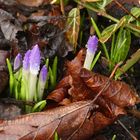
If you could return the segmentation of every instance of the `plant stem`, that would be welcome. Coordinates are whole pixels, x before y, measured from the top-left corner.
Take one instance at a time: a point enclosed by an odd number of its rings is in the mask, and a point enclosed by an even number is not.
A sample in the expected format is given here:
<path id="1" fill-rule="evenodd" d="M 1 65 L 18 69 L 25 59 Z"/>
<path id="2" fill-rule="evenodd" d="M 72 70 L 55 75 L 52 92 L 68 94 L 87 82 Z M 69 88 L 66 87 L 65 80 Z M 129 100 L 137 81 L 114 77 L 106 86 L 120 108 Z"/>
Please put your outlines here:
<path id="1" fill-rule="evenodd" d="M 29 96 L 27 100 L 29 101 L 33 101 L 34 98 L 36 98 L 36 87 L 37 79 L 37 75 L 30 73 L 29 84 Z"/>
<path id="2" fill-rule="evenodd" d="M 99 14 L 100 15 L 105 17 L 117 23 L 119 22 L 119 20 L 106 13 L 104 10 L 97 9 L 93 7 L 88 3 L 89 4 L 85 3 L 82 3 L 82 2 L 78 0 L 73 0 L 76 2 L 80 5 L 89 9 Z M 140 28 L 137 26 L 130 23 L 127 23 L 125 26 L 130 29 L 136 32 L 140 33 Z"/>

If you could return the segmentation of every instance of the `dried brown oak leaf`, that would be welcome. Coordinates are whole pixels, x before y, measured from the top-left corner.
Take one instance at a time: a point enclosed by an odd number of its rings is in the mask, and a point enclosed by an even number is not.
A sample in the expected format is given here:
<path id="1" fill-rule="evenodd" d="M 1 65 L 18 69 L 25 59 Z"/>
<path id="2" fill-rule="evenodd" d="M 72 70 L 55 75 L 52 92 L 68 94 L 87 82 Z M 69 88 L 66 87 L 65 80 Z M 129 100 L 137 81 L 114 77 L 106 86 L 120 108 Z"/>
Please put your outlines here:
<path id="1" fill-rule="evenodd" d="M 105 117 L 102 113 L 96 111 L 97 106 L 92 103 L 94 102 L 87 100 L 89 101 L 82 101 L 70 104 L 71 105 L 56 108 L 49 110 L 45 112 L 34 113 L 22 116 L 13 120 L 5 121 L 1 121 L 0 126 L 0 139 L 15 140 L 32 140 L 30 139 L 39 140 L 53 140 L 54 138 L 54 132 L 58 131 L 57 132 L 59 136 L 62 140 L 79 140 L 77 139 L 84 140 L 89 139 L 90 137 L 102 128 L 110 124 L 114 120 Z"/>
<path id="2" fill-rule="evenodd" d="M 138 97 L 135 91 L 127 84 L 123 82 L 119 81 L 111 80 L 107 77 L 96 73 L 94 73 L 84 68 L 82 68 L 80 74 L 80 76 L 88 87 L 92 90 L 94 94 L 98 94 L 102 89 L 107 82 L 109 82 L 109 84 L 106 88 L 102 94 L 103 97 L 108 99 L 112 102 L 121 107 L 131 106 L 135 105 Z"/>
<path id="3" fill-rule="evenodd" d="M 65 98 L 68 96 L 68 90 L 70 87 L 69 80 L 69 76 L 64 77 L 61 81 L 60 81 L 56 87 L 56 89 L 51 92 L 52 93 L 48 95 L 47 98 L 47 99 L 54 100 L 56 102 L 60 102 Z"/>
<path id="4" fill-rule="evenodd" d="M 69 88 L 68 92 L 71 97 L 71 98 L 73 102 L 76 101 L 88 99 L 93 99 L 93 96 L 92 91 L 88 90 L 88 88 L 85 84 L 81 79 L 81 78 L 79 74 L 83 65 L 83 64 L 85 57 L 85 51 L 86 50 L 82 49 L 73 60 L 66 63 L 67 70 L 67 74 L 68 74 L 70 78 L 69 79 L 69 83 L 71 87 Z"/>
<path id="5" fill-rule="evenodd" d="M 65 65 L 66 65 L 66 73 L 64 77 L 58 84 L 56 87 L 56 89 L 50 93 L 48 97 L 46 98 L 49 99 L 53 100 L 57 102 L 61 102 L 67 95 L 68 97 L 68 88 L 69 90 L 71 86 L 70 85 L 71 75 L 74 75 L 75 79 L 76 78 L 80 76 L 78 75 L 80 72 L 81 67 L 82 67 L 85 56 L 85 50 L 84 49 L 80 50 L 76 57 L 75 56 L 74 60 L 70 61 L 67 61 Z M 83 93 L 82 95 L 78 95 L 82 97 Z M 83 97 L 84 99 L 84 96 Z"/>
<path id="6" fill-rule="evenodd" d="M 46 98 L 52 100 L 61 104 L 66 97 L 70 97 L 68 98 L 71 99 L 72 102 L 83 100 L 92 99 L 90 100 L 94 99 L 95 95 L 92 90 L 88 87 L 87 86 L 81 78 L 79 74 L 81 70 L 85 56 L 85 50 L 83 49 L 81 50 L 80 50 L 76 57 L 73 60 L 66 63 L 66 75 L 68 75 L 68 76 L 63 78 L 58 84 L 55 90 L 51 93 L 50 92 L 49 96 Z M 119 107 L 107 99 L 104 99 L 101 95 L 96 101 L 95 103 L 99 105 L 99 110 L 106 116 L 112 118 L 125 113 L 124 109 Z"/>

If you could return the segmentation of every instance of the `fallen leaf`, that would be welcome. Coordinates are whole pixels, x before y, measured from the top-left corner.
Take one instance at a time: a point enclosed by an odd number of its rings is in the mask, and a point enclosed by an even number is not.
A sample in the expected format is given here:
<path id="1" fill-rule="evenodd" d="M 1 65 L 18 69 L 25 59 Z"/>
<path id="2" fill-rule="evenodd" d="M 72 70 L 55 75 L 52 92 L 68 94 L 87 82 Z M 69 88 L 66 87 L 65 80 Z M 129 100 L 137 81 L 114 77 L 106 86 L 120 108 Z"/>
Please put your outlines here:
<path id="1" fill-rule="evenodd" d="M 60 102 L 65 98 L 68 96 L 68 89 L 70 88 L 69 79 L 71 77 L 67 76 L 65 77 L 60 81 L 56 87 L 56 89 L 51 92 L 47 97 L 47 99 L 49 99 L 59 103 Z"/>
<path id="2" fill-rule="evenodd" d="M 68 75 L 68 76 L 63 78 L 58 84 L 55 90 L 51 92 L 47 98 L 48 99 L 52 100 L 59 103 L 59 104 L 63 104 L 63 100 L 68 97 L 71 101 L 72 102 L 73 102 L 90 99 L 94 99 L 95 95 L 96 95 L 84 82 L 81 78 L 80 75 L 80 71 L 81 71 L 85 56 L 85 50 L 83 49 L 81 50 L 80 50 L 76 57 L 71 61 L 67 61 L 66 64 L 66 75 Z M 94 102 L 99 105 L 99 110 L 106 116 L 110 118 L 113 118 L 117 116 L 125 113 L 124 109 L 116 105 L 108 99 L 105 99 L 105 98 L 101 96 Z"/>
<path id="3" fill-rule="evenodd" d="M 44 0 L 16 0 L 17 2 L 23 5 L 33 7 L 37 7 L 41 5 L 42 5 L 42 4 Z"/>
<path id="4" fill-rule="evenodd" d="M 54 57 L 52 56 L 57 55 L 61 57 L 65 57 L 68 53 L 68 52 L 72 51 L 72 47 L 68 42 L 65 36 L 65 35 L 61 29 L 59 29 L 59 27 L 49 23 L 42 24 L 44 25 L 39 26 L 35 24 L 31 24 L 31 25 L 26 33 L 27 34 L 26 37 L 28 38 L 27 43 L 28 41 L 28 45 L 30 48 L 35 44 L 39 44 L 40 47 L 42 51 L 43 57 Z"/>
<path id="5" fill-rule="evenodd" d="M 32 139 L 37 140 L 39 139 L 44 140 L 48 139 L 53 140 L 53 136 L 54 132 L 57 132 L 59 136 L 62 140 L 69 139 L 75 140 L 79 139 L 84 140 L 89 138 L 95 133 L 109 124 L 114 120 L 105 117 L 102 113 L 98 112 L 96 112 L 96 105 L 93 105 L 91 101 L 80 101 L 82 102 L 73 103 L 67 106 L 60 107 L 43 112 L 36 113 L 25 115 L 22 116 L 13 120 L 5 121 L 1 121 L 0 126 L 0 139 L 17 140 L 19 139 L 22 140 Z"/>
<path id="6" fill-rule="evenodd" d="M 58 26 L 54 26 L 51 24 L 45 24 L 45 25 L 41 27 L 40 32 L 41 33 L 40 36 L 44 36 L 44 40 L 45 38 L 47 42 L 48 40 L 48 43 L 46 47 L 45 48 L 44 53 L 46 56 L 50 56 L 51 57 L 55 55 L 56 54 L 61 57 L 63 57 L 67 55 L 68 53 L 69 52 L 73 50 L 71 45 L 70 45 L 66 39 L 65 34 L 61 32 L 64 32 L 57 27 Z"/>
<path id="7" fill-rule="evenodd" d="M 79 33 L 80 25 L 80 12 L 79 8 L 74 8 L 69 12 L 67 21 L 66 26 L 68 26 L 68 29 L 66 33 L 67 33 L 67 36 L 71 44 L 73 45 L 74 49 L 75 50 L 76 50 L 78 37 Z"/>
<path id="8" fill-rule="evenodd" d="M 10 41 L 15 40 L 16 38 L 16 34 L 17 32 L 22 30 L 20 22 L 11 15 L 13 14 L 7 13 L 9 12 L 2 10 L 4 9 L 0 9 L 0 15 L 1 19 L 0 20 L 0 24 L 1 30 L 5 38 L 6 39 Z"/>
<path id="9" fill-rule="evenodd" d="M 102 95 L 103 97 L 108 99 L 115 104 L 121 107 L 131 106 L 135 105 L 137 100 L 138 96 L 135 91 L 131 88 L 130 88 L 128 84 L 125 83 L 120 81 L 110 80 L 109 78 L 99 74 L 95 73 L 92 72 L 88 70 L 83 68 L 80 73 L 80 75 L 83 80 L 88 87 L 92 90 L 94 94 L 98 94 L 102 89 L 107 82 L 109 81 L 109 85 L 105 88 L 104 92 L 102 92 Z"/>

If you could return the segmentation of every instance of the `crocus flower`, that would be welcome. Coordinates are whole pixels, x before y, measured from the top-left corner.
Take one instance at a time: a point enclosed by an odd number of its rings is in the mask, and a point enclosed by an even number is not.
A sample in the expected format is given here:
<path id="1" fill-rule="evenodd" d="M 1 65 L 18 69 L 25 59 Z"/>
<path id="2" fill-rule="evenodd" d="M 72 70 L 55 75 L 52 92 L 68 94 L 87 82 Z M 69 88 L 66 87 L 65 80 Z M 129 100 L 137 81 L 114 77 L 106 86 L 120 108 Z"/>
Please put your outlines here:
<path id="1" fill-rule="evenodd" d="M 28 50 L 25 54 L 23 61 L 23 70 L 28 71 L 29 69 L 29 59 L 30 61 L 29 57 L 30 59 L 31 50 Z"/>
<path id="2" fill-rule="evenodd" d="M 33 74 L 37 75 L 39 71 L 40 67 L 40 53 L 39 46 L 37 45 L 35 45 L 32 50 L 30 56 L 30 61 L 29 59 L 30 67 L 30 72 Z"/>
<path id="3" fill-rule="evenodd" d="M 40 101 L 42 99 L 45 86 L 47 78 L 48 72 L 46 65 L 44 65 L 41 70 L 40 72 L 38 84 L 38 97 Z"/>
<path id="4" fill-rule="evenodd" d="M 22 64 L 22 57 L 20 53 L 18 53 L 14 60 L 14 71 L 18 69 L 18 67 L 19 69 Z"/>
<path id="5" fill-rule="evenodd" d="M 96 50 L 97 52 L 98 39 L 94 34 L 94 36 L 90 36 L 87 43 L 87 51 L 88 51 L 93 54 L 95 54 Z"/>
<path id="6" fill-rule="evenodd" d="M 40 65 L 40 58 L 41 60 L 39 46 L 37 45 L 35 45 L 31 51 L 29 62 L 30 66 L 30 71 L 29 86 L 29 96 L 28 100 L 33 101 L 33 100 L 36 96 L 36 90 L 37 76 L 39 71 Z"/>
<path id="7" fill-rule="evenodd" d="M 83 67 L 89 69 L 90 71 L 91 66 L 95 53 L 97 50 L 98 42 L 98 38 L 94 35 L 95 36 L 90 36 L 87 43 L 87 49 L 86 56 L 85 60 L 84 65 Z"/>
<path id="8" fill-rule="evenodd" d="M 22 63 L 22 55 L 19 53 L 18 53 L 14 60 L 14 71 L 15 71 L 17 72 L 14 74 L 16 79 L 18 79 L 19 78 L 20 70 L 17 69 L 19 69 L 21 67 Z M 15 70 L 19 70 L 17 71 Z"/>

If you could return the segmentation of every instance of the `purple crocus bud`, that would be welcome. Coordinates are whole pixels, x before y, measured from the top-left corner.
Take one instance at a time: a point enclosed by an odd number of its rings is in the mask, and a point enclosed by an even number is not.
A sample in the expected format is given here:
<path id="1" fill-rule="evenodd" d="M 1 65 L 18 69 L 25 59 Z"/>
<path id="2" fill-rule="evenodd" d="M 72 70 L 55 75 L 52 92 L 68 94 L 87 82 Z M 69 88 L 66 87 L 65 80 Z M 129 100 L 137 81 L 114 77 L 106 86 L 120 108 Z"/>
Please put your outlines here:
<path id="1" fill-rule="evenodd" d="M 40 68 L 40 57 L 41 59 L 40 54 L 39 46 L 37 45 L 35 45 L 31 51 L 29 63 L 30 63 L 30 72 L 33 74 L 37 75 Z"/>
<path id="2" fill-rule="evenodd" d="M 86 57 L 84 62 L 84 66 L 83 67 L 90 70 L 91 69 L 91 65 L 96 51 L 97 51 L 98 42 L 98 38 L 94 35 L 95 36 L 90 36 L 87 43 L 87 48 Z"/>
<path id="3" fill-rule="evenodd" d="M 19 69 L 22 64 L 22 55 L 19 53 L 18 53 L 14 60 L 14 71 L 18 69 L 18 67 Z"/>
<path id="4" fill-rule="evenodd" d="M 23 69 L 25 70 L 29 70 L 29 60 L 31 52 L 31 50 L 28 50 L 25 54 L 23 61 Z"/>
<path id="5" fill-rule="evenodd" d="M 38 99 L 41 100 L 42 100 L 44 90 L 47 78 L 48 72 L 46 65 L 44 65 L 41 70 L 40 72 L 38 84 Z"/>
<path id="6" fill-rule="evenodd" d="M 39 79 L 40 80 L 43 82 L 46 82 L 46 80 L 48 72 L 46 65 L 44 65 L 41 70 L 40 72 Z"/>
<path id="7" fill-rule="evenodd" d="M 98 38 L 94 35 L 95 36 L 90 36 L 87 43 L 87 51 L 89 51 L 94 54 L 95 54 L 95 53 L 97 50 L 98 42 Z"/>

